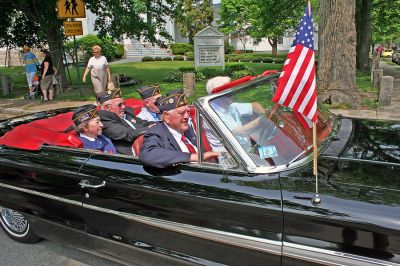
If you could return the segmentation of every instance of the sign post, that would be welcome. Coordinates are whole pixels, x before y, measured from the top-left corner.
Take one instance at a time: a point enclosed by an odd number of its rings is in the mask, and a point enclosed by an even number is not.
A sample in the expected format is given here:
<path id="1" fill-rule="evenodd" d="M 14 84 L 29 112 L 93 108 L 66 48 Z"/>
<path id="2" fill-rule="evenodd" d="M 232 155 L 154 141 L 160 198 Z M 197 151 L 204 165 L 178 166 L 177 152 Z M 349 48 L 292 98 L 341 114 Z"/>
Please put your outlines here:
<path id="1" fill-rule="evenodd" d="M 85 18 L 86 16 L 85 10 L 85 5 L 84 1 L 80 0 L 58 0 L 57 3 L 58 19 L 72 19 L 72 21 L 64 21 L 63 26 L 64 24 L 64 32 L 65 36 L 73 36 L 74 44 L 74 49 L 76 61 L 77 77 L 77 81 L 79 86 L 80 96 L 83 96 L 82 86 L 80 80 L 80 75 L 77 50 L 76 35 L 83 35 L 82 21 L 74 21 L 74 18 Z"/>

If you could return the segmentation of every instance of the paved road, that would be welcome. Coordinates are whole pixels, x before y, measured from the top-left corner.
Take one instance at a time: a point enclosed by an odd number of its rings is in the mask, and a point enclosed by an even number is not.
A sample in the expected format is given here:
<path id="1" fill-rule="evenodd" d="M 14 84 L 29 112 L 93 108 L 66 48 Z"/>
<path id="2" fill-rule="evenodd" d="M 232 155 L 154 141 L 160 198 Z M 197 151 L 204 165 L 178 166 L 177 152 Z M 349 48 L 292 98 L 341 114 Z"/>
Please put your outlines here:
<path id="1" fill-rule="evenodd" d="M 24 244 L 13 241 L 6 235 L 2 229 L 0 229 L 0 266 L 55 266 L 53 265 L 61 266 L 84 266 L 88 265 L 105 266 L 120 266 L 122 265 L 106 259 L 72 248 L 71 247 L 50 241 L 45 240 L 35 244 Z"/>

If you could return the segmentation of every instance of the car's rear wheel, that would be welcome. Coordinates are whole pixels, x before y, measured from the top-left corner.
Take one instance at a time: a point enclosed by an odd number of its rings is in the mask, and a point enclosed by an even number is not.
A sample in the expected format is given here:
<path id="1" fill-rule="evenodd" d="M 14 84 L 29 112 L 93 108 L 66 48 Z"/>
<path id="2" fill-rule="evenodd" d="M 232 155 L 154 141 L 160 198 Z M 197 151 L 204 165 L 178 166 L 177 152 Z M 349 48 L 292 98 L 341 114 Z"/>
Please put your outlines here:
<path id="1" fill-rule="evenodd" d="M 28 221 L 25 216 L 18 212 L 9 208 L 5 208 L 0 206 L 0 224 L 3 229 L 8 236 L 17 241 L 25 243 L 36 243 L 42 239 L 34 233 Z"/>

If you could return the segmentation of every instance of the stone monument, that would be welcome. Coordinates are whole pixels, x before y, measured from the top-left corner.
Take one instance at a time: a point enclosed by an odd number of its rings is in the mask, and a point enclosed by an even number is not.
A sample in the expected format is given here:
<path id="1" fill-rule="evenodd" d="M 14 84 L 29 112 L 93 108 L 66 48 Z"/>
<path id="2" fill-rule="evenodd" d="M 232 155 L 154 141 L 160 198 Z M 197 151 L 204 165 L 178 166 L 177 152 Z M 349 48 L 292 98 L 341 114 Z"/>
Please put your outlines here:
<path id="1" fill-rule="evenodd" d="M 197 70 L 199 66 L 200 67 L 211 66 L 222 66 L 223 70 L 225 68 L 224 47 L 224 35 L 212 27 L 209 26 L 197 33 L 194 38 L 194 48 L 195 66 Z"/>

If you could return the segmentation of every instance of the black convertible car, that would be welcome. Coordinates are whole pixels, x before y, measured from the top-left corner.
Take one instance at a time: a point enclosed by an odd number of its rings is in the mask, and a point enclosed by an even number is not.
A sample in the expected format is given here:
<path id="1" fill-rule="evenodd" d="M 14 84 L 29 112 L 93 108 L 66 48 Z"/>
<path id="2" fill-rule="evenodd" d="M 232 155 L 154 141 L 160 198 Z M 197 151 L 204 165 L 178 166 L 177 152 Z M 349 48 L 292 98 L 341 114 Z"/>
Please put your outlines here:
<path id="1" fill-rule="evenodd" d="M 69 123 L 71 110 L 58 110 L 0 121 L 0 225 L 10 237 L 18 241 L 32 243 L 44 238 L 107 254 L 129 263 L 160 265 L 319 265 L 400 265 L 400 122 L 369 121 L 338 117 L 320 109 L 317 126 L 318 136 L 318 191 L 320 202 L 312 201 L 316 193 L 316 181 L 313 174 L 312 145 L 312 130 L 288 108 L 277 106 L 271 102 L 278 76 L 273 75 L 254 79 L 227 90 L 198 99 L 195 104 L 196 112 L 193 118 L 197 134 L 199 150 L 217 150 L 222 153 L 218 160 L 172 166 L 164 169 L 145 167 L 138 158 L 121 155 L 111 155 L 81 148 L 72 133 L 66 133 L 61 129 Z M 232 107 L 243 113 L 240 128 L 231 124 L 225 117 Z M 255 112 L 253 108 L 261 105 L 265 112 Z M 46 138 L 39 136 L 42 131 Z"/>

